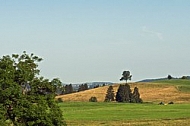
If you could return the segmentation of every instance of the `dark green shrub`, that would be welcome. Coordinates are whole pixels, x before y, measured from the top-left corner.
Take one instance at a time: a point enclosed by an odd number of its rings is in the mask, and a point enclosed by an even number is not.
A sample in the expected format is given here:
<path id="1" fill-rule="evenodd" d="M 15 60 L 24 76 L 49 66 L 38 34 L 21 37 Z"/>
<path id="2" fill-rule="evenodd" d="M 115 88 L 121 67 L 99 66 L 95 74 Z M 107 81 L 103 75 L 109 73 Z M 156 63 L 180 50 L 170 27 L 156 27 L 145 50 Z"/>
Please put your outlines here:
<path id="1" fill-rule="evenodd" d="M 187 76 L 182 76 L 181 79 L 187 79 Z"/>
<path id="2" fill-rule="evenodd" d="M 59 103 L 63 102 L 63 99 L 59 98 L 57 100 L 58 104 Z"/>
<path id="3" fill-rule="evenodd" d="M 89 102 L 97 102 L 97 98 L 95 97 L 91 97 L 89 100 Z"/>

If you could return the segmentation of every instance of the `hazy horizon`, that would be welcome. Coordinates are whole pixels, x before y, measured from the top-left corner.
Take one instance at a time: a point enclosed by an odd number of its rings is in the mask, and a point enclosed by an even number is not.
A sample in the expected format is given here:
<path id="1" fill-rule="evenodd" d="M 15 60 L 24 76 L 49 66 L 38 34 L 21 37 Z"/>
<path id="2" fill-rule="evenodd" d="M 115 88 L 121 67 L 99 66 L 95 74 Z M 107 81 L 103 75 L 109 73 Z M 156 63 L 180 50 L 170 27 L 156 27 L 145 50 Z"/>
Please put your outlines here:
<path id="1" fill-rule="evenodd" d="M 0 44 L 0 55 L 10 55 L 14 53 L 21 54 L 24 50 L 28 53 L 32 53 L 45 59 L 38 65 L 41 71 L 41 75 L 48 79 L 59 78 L 64 83 L 78 83 L 98 81 L 118 82 L 124 70 L 129 70 L 133 76 L 131 81 L 136 81 L 144 79 L 153 78 L 165 77 L 169 74 L 175 77 L 180 77 L 184 75 L 190 75 L 190 48 L 190 16 L 188 12 L 190 12 L 190 1 L 186 0 L 166 0 L 168 1 L 161 0 L 157 1 L 145 0 L 122 0 L 118 1 L 114 0 L 98 0 L 94 1 L 78 0 L 58 0 L 54 1 L 46 0 L 40 0 L 25 1 L 19 0 L 15 1 L 7 0 L 1 0 L 0 9 Z"/>

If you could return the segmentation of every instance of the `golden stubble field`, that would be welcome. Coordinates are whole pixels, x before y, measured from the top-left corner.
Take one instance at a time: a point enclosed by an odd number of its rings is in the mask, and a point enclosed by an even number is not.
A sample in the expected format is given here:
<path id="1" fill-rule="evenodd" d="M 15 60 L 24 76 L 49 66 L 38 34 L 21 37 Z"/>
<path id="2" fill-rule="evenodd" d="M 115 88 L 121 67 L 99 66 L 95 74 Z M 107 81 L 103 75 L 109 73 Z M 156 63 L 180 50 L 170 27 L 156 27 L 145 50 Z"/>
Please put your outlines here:
<path id="1" fill-rule="evenodd" d="M 166 85 L 146 83 L 138 82 L 140 83 L 129 83 L 133 92 L 134 87 L 138 87 L 141 97 L 142 98 L 144 102 L 151 102 L 158 103 L 162 101 L 162 102 L 167 103 L 173 101 L 171 102 L 178 103 L 190 103 L 190 93 L 180 92 L 177 88 L 176 86 L 170 85 Z M 94 96 L 95 97 L 97 98 L 98 102 L 103 102 L 105 98 L 106 92 L 109 86 L 103 86 L 105 87 L 101 87 L 88 90 L 70 94 L 57 96 L 56 98 L 60 98 L 64 101 L 89 101 L 90 97 Z M 115 95 L 120 84 L 115 84 L 113 85 L 114 91 Z"/>

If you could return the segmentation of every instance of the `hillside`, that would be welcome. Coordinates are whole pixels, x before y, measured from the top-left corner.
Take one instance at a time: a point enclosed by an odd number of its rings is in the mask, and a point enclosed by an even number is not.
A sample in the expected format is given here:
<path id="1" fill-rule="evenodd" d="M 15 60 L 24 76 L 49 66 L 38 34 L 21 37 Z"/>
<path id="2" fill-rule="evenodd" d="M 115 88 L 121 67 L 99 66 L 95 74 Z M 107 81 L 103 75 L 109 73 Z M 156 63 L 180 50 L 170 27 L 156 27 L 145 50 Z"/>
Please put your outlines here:
<path id="1" fill-rule="evenodd" d="M 170 81 L 166 81 L 162 82 L 158 81 L 159 82 L 154 81 L 156 82 L 150 82 L 148 83 L 146 82 L 130 83 L 131 89 L 132 91 L 136 85 L 139 89 L 139 91 L 144 102 L 152 102 L 157 103 L 162 101 L 163 102 L 167 103 L 171 101 L 172 101 L 175 103 L 190 103 L 190 93 L 185 88 L 190 89 L 187 85 L 188 83 L 190 86 L 190 81 L 173 81 L 175 82 Z M 103 86 L 105 87 L 101 87 L 84 91 L 71 94 L 57 96 L 56 98 L 60 98 L 64 101 L 88 101 L 90 97 L 95 96 L 99 102 L 103 102 L 105 97 L 105 96 L 108 86 Z M 113 87 L 116 94 L 119 84 L 114 84 Z"/>

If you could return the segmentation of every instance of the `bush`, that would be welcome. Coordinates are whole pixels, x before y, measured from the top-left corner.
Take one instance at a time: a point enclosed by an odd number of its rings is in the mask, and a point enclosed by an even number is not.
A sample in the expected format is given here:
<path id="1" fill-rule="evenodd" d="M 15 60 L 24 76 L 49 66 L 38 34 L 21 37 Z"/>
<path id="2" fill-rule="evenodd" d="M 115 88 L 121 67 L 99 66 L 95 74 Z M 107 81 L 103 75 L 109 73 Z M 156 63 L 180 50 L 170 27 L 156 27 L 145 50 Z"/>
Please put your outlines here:
<path id="1" fill-rule="evenodd" d="M 57 100 L 58 103 L 62 103 L 63 101 L 63 99 L 59 98 Z"/>
<path id="2" fill-rule="evenodd" d="M 95 97 L 91 97 L 89 100 L 89 102 L 97 102 L 97 98 Z"/>
<path id="3" fill-rule="evenodd" d="M 167 103 L 170 104 L 174 104 L 174 102 L 170 101 L 172 102 Z"/>
<path id="4" fill-rule="evenodd" d="M 182 76 L 181 79 L 187 79 L 187 76 Z"/>

